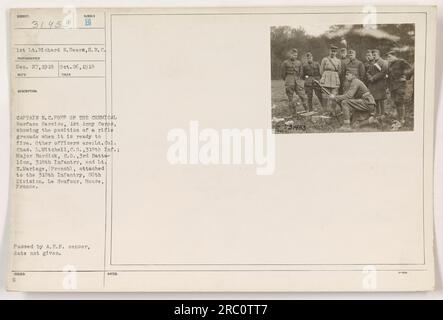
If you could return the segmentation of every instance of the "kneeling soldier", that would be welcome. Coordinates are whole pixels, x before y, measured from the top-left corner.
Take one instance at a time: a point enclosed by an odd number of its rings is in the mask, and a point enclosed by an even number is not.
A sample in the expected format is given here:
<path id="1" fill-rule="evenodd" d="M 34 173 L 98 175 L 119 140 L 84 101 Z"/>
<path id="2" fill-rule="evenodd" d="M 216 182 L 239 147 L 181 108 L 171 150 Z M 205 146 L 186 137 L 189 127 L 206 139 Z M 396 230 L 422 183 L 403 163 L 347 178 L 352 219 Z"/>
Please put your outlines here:
<path id="1" fill-rule="evenodd" d="M 352 113 L 357 113 L 365 115 L 368 120 L 375 107 L 375 101 L 373 97 L 364 83 L 355 76 L 351 71 L 347 70 L 346 73 L 346 80 L 349 81 L 349 88 L 343 95 L 339 95 L 334 98 L 337 103 L 341 105 L 344 118 L 344 124 L 339 130 L 344 131 L 348 131 L 352 128 L 350 126 Z"/>

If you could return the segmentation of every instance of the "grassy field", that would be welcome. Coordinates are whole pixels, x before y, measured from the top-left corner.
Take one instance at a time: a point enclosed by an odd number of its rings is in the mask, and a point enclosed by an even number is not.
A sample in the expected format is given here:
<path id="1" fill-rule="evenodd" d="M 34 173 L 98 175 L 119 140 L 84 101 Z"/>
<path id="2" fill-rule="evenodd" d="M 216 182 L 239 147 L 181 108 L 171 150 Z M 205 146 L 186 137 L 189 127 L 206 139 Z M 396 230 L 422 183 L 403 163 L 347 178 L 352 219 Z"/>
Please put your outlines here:
<path id="1" fill-rule="evenodd" d="M 329 118 L 305 117 L 298 115 L 293 117 L 288 105 L 288 100 L 285 91 L 284 82 L 281 80 L 272 80 L 272 118 L 285 118 L 285 121 L 292 120 L 293 124 L 289 126 L 282 122 L 277 125 L 273 124 L 274 133 L 311 133 L 336 132 L 343 122 L 342 116 Z M 352 131 L 360 132 L 383 131 L 392 131 L 391 126 L 394 119 L 395 110 L 392 107 L 392 102 L 388 98 L 385 102 L 385 110 L 388 114 L 382 122 L 378 125 L 373 125 L 355 129 Z M 406 124 L 398 131 L 409 131 L 413 130 L 413 109 L 412 89 L 413 84 L 411 80 L 408 84 L 406 102 Z M 314 111 L 321 111 L 320 104 L 314 93 L 313 104 Z M 303 111 L 304 109 L 300 100 L 296 96 L 297 106 L 297 111 Z"/>

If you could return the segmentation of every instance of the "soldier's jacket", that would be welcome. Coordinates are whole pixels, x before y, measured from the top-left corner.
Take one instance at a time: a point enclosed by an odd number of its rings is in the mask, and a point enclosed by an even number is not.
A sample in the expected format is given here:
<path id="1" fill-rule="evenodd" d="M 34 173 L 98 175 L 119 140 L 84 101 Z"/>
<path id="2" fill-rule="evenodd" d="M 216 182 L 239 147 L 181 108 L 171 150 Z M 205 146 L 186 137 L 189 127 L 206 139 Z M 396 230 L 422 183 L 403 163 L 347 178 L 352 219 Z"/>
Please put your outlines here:
<path id="1" fill-rule="evenodd" d="M 286 86 L 291 85 L 295 85 L 297 80 L 301 78 L 300 77 L 302 72 L 302 64 L 299 60 L 295 60 L 287 59 L 282 64 L 282 78 L 284 79 L 285 83 Z"/>
<path id="2" fill-rule="evenodd" d="M 406 80 L 410 79 L 412 75 L 412 68 L 409 63 L 402 59 L 396 59 L 388 64 L 388 77 L 389 87 L 391 92 L 397 89 L 406 87 Z"/>
<path id="3" fill-rule="evenodd" d="M 340 81 L 339 76 L 342 72 L 341 65 L 341 61 L 337 58 L 326 57 L 322 59 L 320 67 L 320 72 L 322 76 L 320 82 L 324 87 L 331 88 L 336 88 L 340 87 Z"/>
<path id="4" fill-rule="evenodd" d="M 356 78 L 354 78 L 350 83 L 348 90 L 342 95 L 337 95 L 335 99 L 338 103 L 344 100 L 355 99 L 359 99 L 363 100 L 367 104 L 375 104 L 375 101 L 373 97 L 370 93 L 369 90 L 364 83 L 360 80 Z"/>
<path id="5" fill-rule="evenodd" d="M 368 83 L 368 79 L 367 74 L 368 76 L 368 71 L 369 71 L 373 63 L 373 61 L 367 61 L 367 59 L 364 63 L 365 70 L 366 74 L 364 80 L 365 78 L 364 82 L 367 86 Z"/>
<path id="6" fill-rule="evenodd" d="M 307 86 L 313 86 L 314 84 L 313 80 L 320 80 L 321 76 L 320 71 L 320 65 L 317 61 L 313 61 L 311 62 L 307 62 L 303 63 L 302 68 L 302 77 L 305 81 L 304 85 Z"/>
<path id="7" fill-rule="evenodd" d="M 346 68 L 350 61 L 351 60 L 347 57 L 345 58 L 340 58 L 341 66 L 340 79 L 341 81 L 345 78 Z"/>
<path id="8" fill-rule="evenodd" d="M 386 81 L 386 77 L 388 70 L 388 62 L 380 58 L 373 62 L 367 72 L 368 76 L 372 78 L 372 82 L 368 80 L 368 87 L 375 100 L 379 100 L 386 99 L 386 88 L 387 86 Z"/>
<path id="9" fill-rule="evenodd" d="M 364 80 L 365 76 L 365 68 L 363 64 L 360 60 L 354 59 L 348 62 L 345 67 L 345 72 L 348 70 L 358 78 L 358 79 L 363 80 Z"/>

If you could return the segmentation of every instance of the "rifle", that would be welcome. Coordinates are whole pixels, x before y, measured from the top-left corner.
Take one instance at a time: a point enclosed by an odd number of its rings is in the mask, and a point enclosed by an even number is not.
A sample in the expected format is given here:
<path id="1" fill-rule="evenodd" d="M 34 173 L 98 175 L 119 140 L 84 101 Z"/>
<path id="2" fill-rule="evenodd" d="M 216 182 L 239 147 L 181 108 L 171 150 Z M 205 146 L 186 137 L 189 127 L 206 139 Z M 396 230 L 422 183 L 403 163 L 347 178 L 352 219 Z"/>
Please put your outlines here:
<path id="1" fill-rule="evenodd" d="M 325 88 L 321 85 L 319 81 L 314 79 L 313 82 L 317 84 L 321 89 L 321 90 L 329 96 L 332 97 L 336 97 Z M 335 119 L 340 123 L 339 114 L 336 113 L 334 109 L 334 112 L 332 114 Z"/>
<path id="2" fill-rule="evenodd" d="M 321 89 L 324 92 L 328 95 L 331 96 L 333 96 L 328 90 L 321 85 L 319 81 L 314 79 L 313 82 L 317 84 Z"/>

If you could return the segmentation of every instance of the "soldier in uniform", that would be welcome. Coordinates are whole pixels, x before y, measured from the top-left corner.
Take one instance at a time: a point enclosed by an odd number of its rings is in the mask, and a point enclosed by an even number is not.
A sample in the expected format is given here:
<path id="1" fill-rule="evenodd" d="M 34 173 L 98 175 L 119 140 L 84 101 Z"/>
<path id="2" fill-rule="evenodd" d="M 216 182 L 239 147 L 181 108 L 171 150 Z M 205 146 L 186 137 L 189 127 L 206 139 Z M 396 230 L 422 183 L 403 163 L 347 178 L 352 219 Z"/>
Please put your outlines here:
<path id="1" fill-rule="evenodd" d="M 367 87 L 368 85 L 368 72 L 370 69 L 373 62 L 372 50 L 367 50 L 366 55 L 366 60 L 364 63 L 364 65 L 366 73 L 364 82 Z"/>
<path id="2" fill-rule="evenodd" d="M 346 64 L 346 68 L 345 72 L 348 70 L 352 73 L 359 79 L 363 81 L 365 76 L 365 69 L 364 65 L 361 61 L 356 58 L 356 51 L 354 50 L 349 50 L 349 61 L 347 65 Z"/>
<path id="3" fill-rule="evenodd" d="M 405 122 L 405 110 L 404 99 L 406 92 L 406 81 L 410 79 L 413 71 L 411 66 L 409 63 L 402 59 L 397 58 L 394 51 L 390 51 L 387 55 L 388 65 L 388 85 L 390 92 L 391 98 L 395 106 L 397 113 L 397 119 L 400 125 L 403 126 Z"/>
<path id="4" fill-rule="evenodd" d="M 302 73 L 304 81 L 304 89 L 307 96 L 308 101 L 308 105 L 309 111 L 313 111 L 313 106 L 312 102 L 313 98 L 313 94 L 315 91 L 315 94 L 319 100 L 322 105 L 322 93 L 321 89 L 318 84 L 313 81 L 315 80 L 319 81 L 321 77 L 320 72 L 320 64 L 316 61 L 313 60 L 313 56 L 311 52 L 307 52 L 306 57 L 307 61 L 303 64 L 302 69 Z"/>
<path id="5" fill-rule="evenodd" d="M 302 64 L 297 58 L 298 53 L 297 49 L 292 49 L 290 53 L 289 59 L 285 60 L 282 65 L 282 77 L 285 82 L 285 89 L 288 100 L 289 106 L 295 116 L 296 112 L 296 107 L 293 100 L 294 94 L 298 95 L 302 102 L 306 111 L 307 109 L 306 102 L 306 98 L 302 88 L 298 82 L 300 78 L 302 70 Z"/>
<path id="6" fill-rule="evenodd" d="M 336 95 L 340 87 L 340 75 L 342 71 L 341 66 L 341 61 L 336 56 L 338 47 L 334 46 L 331 46 L 329 56 L 322 59 L 320 67 L 321 78 L 320 82 L 323 87 L 329 91 L 332 95 Z M 323 106 L 323 111 L 335 113 L 336 111 L 336 104 L 335 100 L 331 98 L 328 94 L 324 94 L 322 98 Z"/>
<path id="7" fill-rule="evenodd" d="M 348 90 L 344 94 L 333 97 L 334 100 L 341 105 L 342 110 L 344 117 L 344 121 L 343 126 L 338 130 L 343 131 L 348 131 L 352 128 L 350 127 L 351 121 L 351 115 L 353 119 L 355 114 L 357 114 L 367 119 L 369 119 L 372 112 L 374 111 L 375 101 L 369 90 L 364 83 L 360 80 L 349 70 L 346 71 L 346 78 L 350 84 Z"/>
<path id="8" fill-rule="evenodd" d="M 367 73 L 367 79 L 368 87 L 376 102 L 375 113 L 377 115 L 384 115 L 385 111 L 384 107 L 384 103 L 386 98 L 386 77 L 388 69 L 388 65 L 386 61 L 380 58 L 380 51 L 377 49 L 372 50 L 373 62 L 369 69 Z"/>
<path id="9" fill-rule="evenodd" d="M 363 81 L 364 81 L 365 74 L 365 70 L 364 66 L 362 62 L 356 58 L 356 51 L 354 50 L 349 50 L 349 62 L 346 64 L 344 72 L 348 71 L 348 70 L 352 73 L 359 79 Z M 342 85 L 343 93 L 346 92 L 349 86 L 349 82 L 347 81 L 345 77 L 343 79 Z M 343 64 L 342 67 L 343 69 Z"/>
<path id="10" fill-rule="evenodd" d="M 341 62 L 341 66 L 340 81 L 341 85 L 339 89 L 339 93 L 342 94 L 344 89 L 343 84 L 344 86 L 345 80 L 345 75 L 346 67 L 350 60 L 348 56 L 348 53 L 347 48 L 344 47 L 340 49 L 340 53 L 339 58 Z"/>

